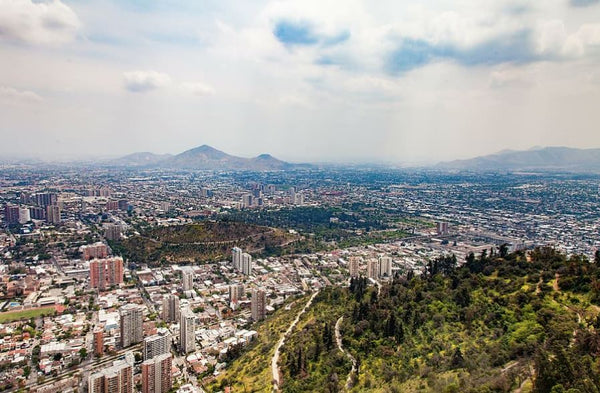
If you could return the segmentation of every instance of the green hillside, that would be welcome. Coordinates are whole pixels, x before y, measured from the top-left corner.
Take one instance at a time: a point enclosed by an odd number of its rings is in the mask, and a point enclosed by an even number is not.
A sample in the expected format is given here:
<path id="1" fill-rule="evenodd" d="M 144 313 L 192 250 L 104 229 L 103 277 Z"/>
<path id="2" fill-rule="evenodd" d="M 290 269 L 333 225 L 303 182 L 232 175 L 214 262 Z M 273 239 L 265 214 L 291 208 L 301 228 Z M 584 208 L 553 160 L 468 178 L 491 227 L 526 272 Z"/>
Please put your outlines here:
<path id="1" fill-rule="evenodd" d="M 243 223 L 222 221 L 216 222 L 207 221 L 200 223 L 153 228 L 141 234 L 110 244 L 114 251 L 132 261 L 142 261 L 154 264 L 161 262 L 166 263 L 204 262 L 228 258 L 230 256 L 232 247 L 238 246 L 252 253 L 268 254 L 270 250 L 280 249 L 282 245 L 286 245 L 295 241 L 298 238 L 282 230 L 256 225 L 248 225 Z"/>
<path id="2" fill-rule="evenodd" d="M 364 279 L 353 279 L 349 288 L 329 288 L 319 294 L 286 343 L 280 361 L 283 377 L 282 392 L 324 391 L 381 392 L 593 392 L 600 392 L 600 323 L 598 302 L 600 298 L 600 269 L 596 264 L 577 257 L 568 258 L 550 249 L 539 249 L 527 254 L 470 256 L 464 266 L 457 268 L 455 259 L 448 257 L 431 262 L 426 274 L 396 280 L 383 286 L 380 293 Z M 335 322 L 343 316 L 340 331 L 344 347 L 358 362 L 359 373 L 350 377 L 349 389 L 345 386 L 352 363 L 335 343 Z M 253 362 L 251 358 L 243 356 L 238 362 Z"/>

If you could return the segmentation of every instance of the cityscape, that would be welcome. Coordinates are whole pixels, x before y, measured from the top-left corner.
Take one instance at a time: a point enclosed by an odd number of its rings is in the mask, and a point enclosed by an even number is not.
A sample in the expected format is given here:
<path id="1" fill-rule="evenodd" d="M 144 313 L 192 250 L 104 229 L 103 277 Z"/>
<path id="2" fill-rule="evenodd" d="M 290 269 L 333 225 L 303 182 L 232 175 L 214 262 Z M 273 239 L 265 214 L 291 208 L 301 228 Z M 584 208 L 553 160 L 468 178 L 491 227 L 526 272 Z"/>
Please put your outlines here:
<path id="1" fill-rule="evenodd" d="M 316 0 L 193 1 L 189 0 L 0 0 L 0 393 L 600 393 L 600 0 L 494 1 Z"/>
<path id="2" fill-rule="evenodd" d="M 478 254 L 504 246 L 511 252 L 549 245 L 568 255 L 582 255 L 592 260 L 600 245 L 598 204 L 600 179 L 594 175 L 544 174 L 490 174 L 372 169 L 315 168 L 273 172 L 205 172 L 183 173 L 158 170 L 52 169 L 6 165 L 2 170 L 0 201 L 3 207 L 0 252 L 2 263 L 2 385 L 6 390 L 116 392 L 203 392 L 257 336 L 256 324 L 305 295 L 330 286 L 345 286 L 351 277 L 367 277 L 376 286 L 407 274 L 425 274 L 429 261 L 453 254 L 462 264 L 471 253 Z M 146 251 L 146 242 L 162 245 Z M 246 222 L 243 228 L 232 226 L 233 222 Z"/>

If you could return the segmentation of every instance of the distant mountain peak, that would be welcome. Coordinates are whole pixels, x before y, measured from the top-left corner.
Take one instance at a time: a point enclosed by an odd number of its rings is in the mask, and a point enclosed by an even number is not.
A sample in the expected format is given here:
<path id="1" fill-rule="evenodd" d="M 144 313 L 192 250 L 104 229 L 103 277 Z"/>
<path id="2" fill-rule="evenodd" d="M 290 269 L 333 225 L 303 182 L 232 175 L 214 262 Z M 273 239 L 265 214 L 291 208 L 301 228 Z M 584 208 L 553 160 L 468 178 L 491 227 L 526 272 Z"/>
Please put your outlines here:
<path id="1" fill-rule="evenodd" d="M 554 171 L 589 172 L 600 172 L 600 149 L 583 149 L 564 147 L 535 147 L 537 148 L 521 151 L 504 151 L 493 154 L 467 159 L 440 163 L 436 167 L 446 169 L 471 170 L 531 170 Z"/>

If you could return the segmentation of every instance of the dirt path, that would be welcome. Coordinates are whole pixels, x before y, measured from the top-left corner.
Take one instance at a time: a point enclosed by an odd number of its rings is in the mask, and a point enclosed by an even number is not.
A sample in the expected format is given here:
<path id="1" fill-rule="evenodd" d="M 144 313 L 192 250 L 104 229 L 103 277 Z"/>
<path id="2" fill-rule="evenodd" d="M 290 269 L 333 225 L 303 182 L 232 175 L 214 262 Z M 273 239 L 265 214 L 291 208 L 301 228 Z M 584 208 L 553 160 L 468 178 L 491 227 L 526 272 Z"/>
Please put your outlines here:
<path id="1" fill-rule="evenodd" d="M 340 330 L 340 325 L 343 320 L 343 316 L 337 320 L 335 327 L 335 332 L 336 342 L 339 350 L 347 357 L 351 360 L 352 364 L 352 368 L 350 372 L 347 377 L 346 382 L 345 389 L 348 390 L 352 387 L 352 377 L 357 371 L 357 363 L 355 358 L 343 348 L 341 335 Z"/>
<path id="2" fill-rule="evenodd" d="M 281 382 L 280 374 L 280 370 L 278 364 L 279 357 L 281 348 L 285 342 L 285 338 L 289 335 L 307 309 L 308 309 L 319 292 L 319 290 L 313 293 L 313 294 L 299 313 L 282 336 L 277 345 L 273 356 L 271 361 L 272 375 L 273 391 L 279 391 L 279 386 Z"/>

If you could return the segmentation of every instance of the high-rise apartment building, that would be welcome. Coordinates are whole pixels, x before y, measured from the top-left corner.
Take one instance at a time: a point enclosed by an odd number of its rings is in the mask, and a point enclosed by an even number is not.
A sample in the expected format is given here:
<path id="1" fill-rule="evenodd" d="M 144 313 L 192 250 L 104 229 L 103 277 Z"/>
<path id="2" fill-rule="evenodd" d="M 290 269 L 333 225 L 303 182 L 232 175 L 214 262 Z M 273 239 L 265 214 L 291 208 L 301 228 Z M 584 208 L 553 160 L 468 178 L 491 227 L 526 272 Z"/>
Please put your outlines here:
<path id="1" fill-rule="evenodd" d="M 167 393 L 172 387 L 172 374 L 171 370 L 172 366 L 172 356 L 170 353 L 166 353 L 145 361 L 141 364 L 142 378 L 142 393 Z"/>
<path id="2" fill-rule="evenodd" d="M 59 224 L 61 221 L 61 210 L 59 206 L 57 205 L 49 205 L 47 206 L 46 207 L 46 221 L 51 224 Z"/>
<path id="3" fill-rule="evenodd" d="M 155 335 L 144 338 L 143 356 L 144 360 L 151 359 L 160 355 L 170 353 L 171 345 L 171 337 L 169 333 L 160 333 Z"/>
<path id="4" fill-rule="evenodd" d="M 122 228 L 120 225 L 112 224 L 106 224 L 104 228 L 104 235 L 107 240 L 115 241 L 120 239 L 121 237 L 122 232 Z"/>
<path id="5" fill-rule="evenodd" d="M 124 268 L 123 267 L 123 259 L 120 257 L 113 257 L 115 258 L 99 259 L 95 259 L 89 262 L 90 270 L 90 288 L 97 288 L 101 290 L 105 290 L 113 286 L 121 284 L 123 281 Z"/>
<path id="6" fill-rule="evenodd" d="M 93 341 L 95 355 L 103 355 L 104 351 L 104 331 L 102 328 L 98 328 L 93 331 L 93 337 L 94 343 Z"/>
<path id="7" fill-rule="evenodd" d="M 189 268 L 183 268 L 182 271 L 182 286 L 184 291 L 188 291 L 193 290 L 194 286 L 193 287 L 194 278 L 195 274 L 193 270 Z"/>
<path id="8" fill-rule="evenodd" d="M 178 296 L 171 294 L 164 296 L 162 302 L 162 320 L 168 323 L 174 322 L 178 322 L 180 318 L 180 300 Z"/>
<path id="9" fill-rule="evenodd" d="M 46 209 L 41 207 L 31 206 L 29 209 L 31 219 L 40 220 L 45 220 L 46 218 Z"/>
<path id="10" fill-rule="evenodd" d="M 358 277 L 359 275 L 359 265 L 360 257 L 355 256 L 351 256 L 350 258 L 349 256 L 349 273 L 351 277 Z"/>
<path id="11" fill-rule="evenodd" d="M 134 361 L 134 357 L 132 353 L 128 353 L 123 360 L 114 361 L 112 366 L 94 373 L 89 376 L 88 383 L 88 393 L 133 393 L 134 391 L 133 369 Z"/>
<path id="12" fill-rule="evenodd" d="M 241 270 L 244 275 L 251 275 L 252 273 L 252 257 L 251 255 L 247 253 L 243 253 L 241 259 Z"/>
<path id="13" fill-rule="evenodd" d="M 265 318 L 266 314 L 266 292 L 262 289 L 255 289 L 252 291 L 251 306 L 251 313 L 253 321 L 259 321 Z"/>
<path id="14" fill-rule="evenodd" d="M 19 223 L 19 206 L 10 205 L 6 205 L 4 209 L 4 221 L 8 224 L 15 224 Z"/>
<path id="15" fill-rule="evenodd" d="M 30 212 L 28 208 L 26 207 L 19 207 L 19 219 L 18 221 L 20 224 L 24 224 L 30 221 L 31 221 Z"/>
<path id="16" fill-rule="evenodd" d="M 234 284 L 229 286 L 229 300 L 230 304 L 237 304 L 237 303 L 240 299 L 244 297 L 245 288 L 243 284 Z"/>
<path id="17" fill-rule="evenodd" d="M 379 267 L 378 277 L 392 277 L 392 258 L 388 256 L 380 256 L 378 261 Z"/>
<path id="18" fill-rule="evenodd" d="M 185 354 L 190 352 L 195 351 L 196 347 L 195 334 L 195 316 L 192 311 L 188 308 L 181 311 L 180 324 L 180 338 L 179 336 L 180 351 Z"/>
<path id="19" fill-rule="evenodd" d="M 436 231 L 437 235 L 447 235 L 449 232 L 449 226 L 448 222 L 437 222 L 436 225 Z"/>
<path id="20" fill-rule="evenodd" d="M 120 321 L 121 347 L 125 348 L 131 345 L 142 342 L 143 338 L 143 308 L 134 304 L 126 304 L 120 308 Z"/>
<path id="21" fill-rule="evenodd" d="M 107 245 L 101 242 L 99 242 L 89 245 L 85 245 L 80 247 L 80 251 L 84 260 L 96 259 L 96 258 L 100 259 L 108 257 L 108 249 Z"/>
<path id="22" fill-rule="evenodd" d="M 368 260 L 367 265 L 367 276 L 368 278 L 377 279 L 379 276 L 379 263 L 378 259 L 377 259 L 372 258 Z"/>
<path id="23" fill-rule="evenodd" d="M 52 205 L 56 205 L 58 202 L 58 198 L 56 193 L 38 193 L 30 197 L 38 206 L 42 207 L 46 207 Z"/>
<path id="24" fill-rule="evenodd" d="M 233 247 L 232 250 L 232 265 L 234 269 L 239 270 L 240 270 L 241 266 L 241 260 L 243 252 L 241 248 L 237 247 Z"/>

